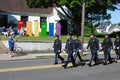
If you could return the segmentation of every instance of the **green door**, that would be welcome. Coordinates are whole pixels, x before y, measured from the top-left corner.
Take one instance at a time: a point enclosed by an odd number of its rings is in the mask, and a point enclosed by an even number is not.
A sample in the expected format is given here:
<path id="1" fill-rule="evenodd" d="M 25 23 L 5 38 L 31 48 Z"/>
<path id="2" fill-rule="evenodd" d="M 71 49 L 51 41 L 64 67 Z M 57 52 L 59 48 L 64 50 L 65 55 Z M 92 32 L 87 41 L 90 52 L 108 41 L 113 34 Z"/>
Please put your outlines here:
<path id="1" fill-rule="evenodd" d="M 41 34 L 42 36 L 46 36 L 47 34 L 47 23 L 45 22 L 40 23 L 42 24 L 42 29 Z"/>

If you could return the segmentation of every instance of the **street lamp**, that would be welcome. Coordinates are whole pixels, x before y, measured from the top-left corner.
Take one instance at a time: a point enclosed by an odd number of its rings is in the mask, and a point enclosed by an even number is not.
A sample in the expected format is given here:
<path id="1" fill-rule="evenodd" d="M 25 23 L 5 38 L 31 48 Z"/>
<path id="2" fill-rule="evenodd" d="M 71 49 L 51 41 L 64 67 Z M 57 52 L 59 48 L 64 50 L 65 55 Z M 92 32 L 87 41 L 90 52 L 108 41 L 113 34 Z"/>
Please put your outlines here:
<path id="1" fill-rule="evenodd" d="M 82 55 L 83 53 L 84 45 L 83 47 L 84 41 L 84 30 L 85 18 L 85 4 L 86 0 L 83 0 L 82 3 L 82 14 L 81 27 L 81 51 Z"/>

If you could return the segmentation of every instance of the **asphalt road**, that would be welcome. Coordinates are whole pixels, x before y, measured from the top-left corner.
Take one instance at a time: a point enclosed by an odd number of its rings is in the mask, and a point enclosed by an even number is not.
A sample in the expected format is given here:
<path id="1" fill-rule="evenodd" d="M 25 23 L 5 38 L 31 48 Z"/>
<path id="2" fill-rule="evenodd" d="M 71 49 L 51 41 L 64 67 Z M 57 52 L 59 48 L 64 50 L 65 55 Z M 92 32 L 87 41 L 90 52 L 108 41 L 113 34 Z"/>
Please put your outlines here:
<path id="1" fill-rule="evenodd" d="M 0 62 L 0 80 L 120 80 L 120 63 L 118 62 L 119 63 L 114 63 L 107 65 L 100 64 L 92 67 L 87 66 L 87 65 L 75 67 L 73 68 L 64 69 L 64 68 L 60 66 L 63 64 L 53 65 L 54 59 L 41 59 L 39 60 L 32 60 L 16 61 L 12 61 Z"/>

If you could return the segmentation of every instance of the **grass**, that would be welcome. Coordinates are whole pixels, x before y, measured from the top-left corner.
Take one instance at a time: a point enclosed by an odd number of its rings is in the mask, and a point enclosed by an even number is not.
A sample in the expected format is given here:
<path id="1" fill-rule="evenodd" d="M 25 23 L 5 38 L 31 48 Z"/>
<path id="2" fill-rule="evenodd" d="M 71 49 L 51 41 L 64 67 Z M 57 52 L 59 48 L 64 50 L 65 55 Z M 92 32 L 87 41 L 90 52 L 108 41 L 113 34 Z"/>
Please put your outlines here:
<path id="1" fill-rule="evenodd" d="M 16 37 L 16 40 L 29 41 L 49 41 L 47 42 L 51 41 L 50 42 L 54 41 L 54 37 L 46 36 L 37 36 L 39 37 L 31 36 L 25 36 L 21 37 Z M 1 40 L 8 40 L 9 37 L 5 37 L 2 35 L 0 35 Z M 66 36 L 62 36 L 59 38 L 63 41 L 61 42 L 66 42 Z M 89 41 L 89 37 L 85 37 L 84 40 L 84 42 L 88 42 Z M 100 43 L 101 42 L 102 42 L 104 38 L 98 38 Z M 114 41 L 114 38 L 112 38 L 112 41 Z M 74 37 L 73 36 L 73 38 L 74 38 Z"/>

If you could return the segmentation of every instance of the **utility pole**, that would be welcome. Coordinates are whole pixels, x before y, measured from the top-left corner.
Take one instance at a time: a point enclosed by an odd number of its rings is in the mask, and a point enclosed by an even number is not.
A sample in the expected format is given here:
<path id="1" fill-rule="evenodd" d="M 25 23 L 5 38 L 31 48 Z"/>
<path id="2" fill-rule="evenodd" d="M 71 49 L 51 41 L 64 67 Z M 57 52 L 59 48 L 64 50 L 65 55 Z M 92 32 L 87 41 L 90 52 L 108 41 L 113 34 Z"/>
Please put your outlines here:
<path id="1" fill-rule="evenodd" d="M 81 27 L 81 52 L 83 55 L 84 43 L 84 30 L 85 18 L 85 4 L 86 0 L 83 0 L 82 3 L 82 14 Z"/>

